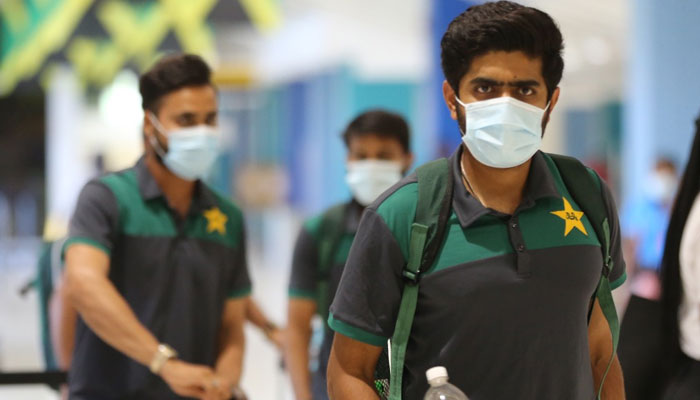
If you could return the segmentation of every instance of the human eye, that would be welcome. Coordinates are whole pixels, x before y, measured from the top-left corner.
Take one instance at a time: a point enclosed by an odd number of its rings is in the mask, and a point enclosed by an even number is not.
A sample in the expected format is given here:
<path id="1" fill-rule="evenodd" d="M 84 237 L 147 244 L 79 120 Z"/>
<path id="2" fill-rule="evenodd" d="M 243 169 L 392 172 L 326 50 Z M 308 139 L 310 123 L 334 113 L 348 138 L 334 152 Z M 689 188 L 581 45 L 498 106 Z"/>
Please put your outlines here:
<path id="1" fill-rule="evenodd" d="M 522 96 L 532 96 L 536 94 L 536 92 L 534 88 L 528 86 L 524 86 L 524 87 L 519 88 L 519 94 Z"/>
<path id="2" fill-rule="evenodd" d="M 480 94 L 487 94 L 492 92 L 493 91 L 493 87 L 489 85 L 484 84 L 480 84 L 475 87 L 475 91 Z"/>
<path id="3" fill-rule="evenodd" d="M 187 114 L 182 114 L 184 115 L 179 115 L 175 120 L 178 125 L 182 127 L 190 127 L 196 125 L 194 118 L 191 115 Z"/>

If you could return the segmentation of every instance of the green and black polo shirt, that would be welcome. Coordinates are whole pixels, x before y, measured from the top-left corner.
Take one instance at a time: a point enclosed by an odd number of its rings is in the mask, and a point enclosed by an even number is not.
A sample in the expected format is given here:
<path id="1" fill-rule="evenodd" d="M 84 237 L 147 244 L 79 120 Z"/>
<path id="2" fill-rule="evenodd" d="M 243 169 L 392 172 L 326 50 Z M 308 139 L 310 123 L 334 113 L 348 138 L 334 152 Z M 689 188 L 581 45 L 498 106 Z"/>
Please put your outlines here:
<path id="1" fill-rule="evenodd" d="M 404 399 L 421 399 L 428 387 L 424 372 L 435 365 L 446 366 L 451 382 L 460 388 L 472 399 L 550 399 L 589 400 L 595 397 L 588 342 L 587 321 L 590 302 L 600 278 L 603 264 L 600 244 L 590 223 L 568 191 L 554 163 L 539 151 L 533 158 L 522 202 L 512 216 L 485 208 L 459 184 L 455 184 L 452 208 L 444 242 L 431 269 L 422 276 L 416 312 L 407 350 L 404 377 Z M 403 288 L 402 271 L 408 256 L 409 238 L 416 211 L 417 195 L 416 177 L 412 174 L 386 193 L 365 211 L 328 319 L 331 328 L 344 335 L 375 346 L 383 346 L 393 333 Z M 602 185 L 612 231 L 611 250 L 615 265 L 609 278 L 614 289 L 625 280 L 625 267 L 620 246 L 619 222 L 614 202 L 608 188 Z M 450 158 L 455 182 L 461 182 L 459 163 L 461 148 Z M 576 213 L 578 218 L 568 218 L 567 213 Z"/>
<path id="2" fill-rule="evenodd" d="M 90 181 L 83 189 L 70 225 L 69 237 L 64 248 L 76 243 L 85 243 L 104 251 L 110 258 L 109 278 L 143 324 L 160 340 L 177 350 L 181 359 L 193 363 L 214 366 L 217 356 L 217 341 L 225 300 L 249 295 L 251 288 L 247 267 L 242 213 L 233 203 L 217 194 L 201 182 L 197 182 L 189 214 L 182 219 L 169 207 L 163 193 L 141 159 L 134 167 Z M 70 399 L 165 398 L 178 398 L 159 377 L 152 375 L 146 367 L 134 361 L 106 344 L 79 319 L 76 335 L 76 345 L 69 378 Z"/>
<path id="3" fill-rule="evenodd" d="M 333 250 L 331 266 L 320 266 L 320 249 L 321 243 L 329 233 L 324 231 L 326 212 L 307 220 L 300 231 L 295 247 L 292 264 L 292 271 L 289 286 L 289 298 L 304 298 L 317 301 L 319 284 L 322 279 L 328 283 L 327 297 L 324 301 L 327 308 L 331 304 L 336 291 L 364 208 L 354 200 L 339 206 L 343 208 L 343 221 L 342 226 L 338 227 L 342 232 Z M 333 333 L 326 324 L 319 356 L 319 364 L 316 372 L 321 382 L 325 382 L 325 374 L 333 338 Z M 325 311 L 319 310 L 319 314 L 324 315 Z"/>

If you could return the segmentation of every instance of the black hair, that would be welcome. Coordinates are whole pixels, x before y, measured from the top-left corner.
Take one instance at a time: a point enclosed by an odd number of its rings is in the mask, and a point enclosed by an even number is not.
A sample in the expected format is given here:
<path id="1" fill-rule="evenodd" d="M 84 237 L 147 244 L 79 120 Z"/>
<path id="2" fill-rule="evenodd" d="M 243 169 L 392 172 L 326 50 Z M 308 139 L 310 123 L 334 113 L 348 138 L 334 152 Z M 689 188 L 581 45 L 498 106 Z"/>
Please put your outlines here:
<path id="1" fill-rule="evenodd" d="M 162 97 L 172 92 L 188 86 L 199 86 L 212 85 L 211 80 L 211 69 L 203 59 L 197 55 L 187 54 L 178 54 L 165 57 L 161 59 L 150 69 L 140 76 L 139 88 L 142 98 L 142 106 L 144 110 L 148 110 L 152 112 L 157 113 Z"/>
<path id="2" fill-rule="evenodd" d="M 385 138 L 389 138 L 397 140 L 406 153 L 410 153 L 410 130 L 408 124 L 404 118 L 399 114 L 380 109 L 374 109 L 363 112 L 353 119 L 342 134 L 343 139 L 348 149 L 351 138 L 370 134 Z"/>
<path id="3" fill-rule="evenodd" d="M 474 58 L 492 51 L 521 51 L 530 57 L 542 59 L 542 74 L 547 88 L 548 100 L 561 80 L 564 64 L 562 56 L 563 40 L 559 28 L 549 15 L 539 10 L 508 1 L 498 1 L 470 7 L 451 22 L 441 41 L 441 63 L 443 72 L 447 81 L 457 94 L 460 81 L 468 71 Z"/>
<path id="4" fill-rule="evenodd" d="M 680 363 L 683 357 L 680 345 L 680 334 L 678 313 L 683 295 L 683 288 L 680 273 L 679 251 L 683 232 L 691 209 L 700 190 L 700 117 L 695 121 L 696 131 L 689 159 L 684 172 L 674 204 L 667 231 L 661 271 L 662 287 L 663 321 L 660 321 L 659 327 L 662 331 L 666 346 L 664 353 L 666 357 L 664 370 L 669 373 L 675 372 L 674 367 Z"/>

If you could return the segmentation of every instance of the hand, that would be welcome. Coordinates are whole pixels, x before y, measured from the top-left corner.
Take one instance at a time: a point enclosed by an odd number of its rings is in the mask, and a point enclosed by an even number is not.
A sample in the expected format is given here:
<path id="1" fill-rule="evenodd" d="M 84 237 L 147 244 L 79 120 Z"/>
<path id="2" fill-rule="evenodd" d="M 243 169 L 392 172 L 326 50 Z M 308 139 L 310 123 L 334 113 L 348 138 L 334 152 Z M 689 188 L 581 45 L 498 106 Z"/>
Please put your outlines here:
<path id="1" fill-rule="evenodd" d="M 235 386 L 227 379 L 220 375 L 216 375 L 210 383 L 203 399 L 208 400 L 247 400 L 247 396 L 245 394 L 239 387 Z"/>
<path id="2" fill-rule="evenodd" d="M 214 373 L 212 369 L 206 366 L 187 363 L 176 359 L 171 359 L 164 364 L 160 372 L 160 375 L 172 390 L 177 394 L 181 396 L 202 399 L 206 394 L 209 387 L 214 379 Z"/>
<path id="3" fill-rule="evenodd" d="M 208 384 L 205 395 L 201 398 L 204 400 L 228 400 L 232 398 L 231 391 L 233 385 L 230 381 L 221 375 L 215 375 L 212 379 Z"/>
<path id="4" fill-rule="evenodd" d="M 278 351 L 282 351 L 284 346 L 285 333 L 283 328 L 276 327 L 265 334 L 267 339 L 276 347 Z"/>
<path id="5" fill-rule="evenodd" d="M 236 387 L 232 390 L 231 395 L 231 400 L 248 400 L 247 396 L 246 395 L 243 391 L 243 390 L 238 387 Z"/>

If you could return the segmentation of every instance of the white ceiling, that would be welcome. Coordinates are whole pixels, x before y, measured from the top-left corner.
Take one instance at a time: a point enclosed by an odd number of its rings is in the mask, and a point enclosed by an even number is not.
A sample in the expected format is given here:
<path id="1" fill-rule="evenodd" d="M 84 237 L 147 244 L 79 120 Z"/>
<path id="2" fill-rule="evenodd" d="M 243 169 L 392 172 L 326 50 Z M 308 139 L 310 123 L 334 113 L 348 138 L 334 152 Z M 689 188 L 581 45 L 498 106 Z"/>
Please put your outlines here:
<path id="1" fill-rule="evenodd" d="M 523 0 L 522 3 L 536 7 L 550 14 L 559 25 L 565 40 L 565 69 L 562 90 L 567 104 L 581 106 L 592 105 L 611 100 L 617 100 L 622 97 L 624 81 L 623 77 L 627 54 L 627 40 L 629 29 L 629 17 L 630 9 L 628 0 Z"/>
<path id="2" fill-rule="evenodd" d="M 262 35 L 237 33 L 223 36 L 229 38 L 229 43 L 223 43 L 220 54 L 231 56 L 242 51 L 253 55 L 261 80 L 283 80 L 334 64 L 343 63 L 350 64 L 361 75 L 371 79 L 419 79 L 427 74 L 433 54 L 430 50 L 430 0 L 282 0 L 284 24 L 278 31 Z M 551 15 L 560 26 L 565 40 L 565 72 L 562 87 L 566 101 L 579 107 L 621 98 L 623 90 L 623 74 L 626 57 L 629 10 L 628 0 L 520 0 L 524 4 L 539 8 Z"/>

